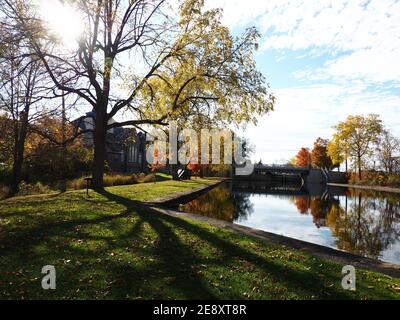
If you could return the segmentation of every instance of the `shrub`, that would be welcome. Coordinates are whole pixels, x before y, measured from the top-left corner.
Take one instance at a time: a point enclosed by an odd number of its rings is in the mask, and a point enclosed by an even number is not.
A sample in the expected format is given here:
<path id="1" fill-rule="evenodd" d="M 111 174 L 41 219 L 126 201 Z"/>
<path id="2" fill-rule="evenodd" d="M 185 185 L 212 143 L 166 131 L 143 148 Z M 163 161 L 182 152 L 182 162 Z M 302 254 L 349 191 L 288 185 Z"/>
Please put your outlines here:
<path id="1" fill-rule="evenodd" d="M 76 190 L 85 189 L 87 184 L 86 180 L 83 179 L 85 178 L 79 178 L 77 179 L 71 180 L 67 182 L 67 188 L 69 189 Z"/>
<path id="2" fill-rule="evenodd" d="M 400 176 L 398 175 L 393 175 L 389 176 L 389 177 L 387 181 L 387 185 L 393 187 L 400 187 Z"/>
<path id="3" fill-rule="evenodd" d="M 137 184 L 141 182 L 140 176 L 134 174 L 132 175 L 108 175 L 104 176 L 104 186 L 107 187 L 113 186 L 126 185 Z M 84 189 L 87 187 L 87 183 L 84 177 L 81 178 L 72 180 L 67 183 L 67 185 L 68 189 L 77 190 Z"/>
<path id="4" fill-rule="evenodd" d="M 145 177 L 141 178 L 140 182 L 142 183 L 145 183 L 156 182 L 156 175 L 154 174 L 150 174 L 146 176 L 143 176 Z"/>
<path id="5" fill-rule="evenodd" d="M 7 181 L 9 181 L 11 177 L 11 172 L 10 168 L 5 165 L 0 163 L 0 182 L 7 183 Z"/>
<path id="6" fill-rule="evenodd" d="M 359 180 L 357 175 L 356 174 L 352 174 L 349 180 L 350 185 L 351 184 L 355 184 L 367 186 L 381 186 L 396 187 L 400 187 L 400 175 L 391 174 L 391 175 L 388 174 L 383 172 L 371 171 L 367 171 L 363 173 L 363 179 Z"/>
<path id="7" fill-rule="evenodd" d="M 106 187 L 128 185 L 143 183 L 155 182 L 155 175 L 151 174 L 147 175 L 143 173 L 139 174 L 125 175 L 106 175 L 104 178 L 104 186 Z M 39 182 L 35 184 L 30 184 L 24 181 L 22 181 L 20 185 L 20 191 L 17 195 L 21 196 L 41 194 L 44 194 L 56 191 L 59 187 L 57 183 L 52 184 L 52 188 Z M 87 185 L 87 181 L 85 180 L 85 176 L 77 179 L 71 180 L 67 182 L 67 189 L 72 190 L 79 190 L 86 189 Z M 0 185 L 0 199 L 4 198 L 8 195 L 9 189 L 4 185 Z"/>
<path id="8" fill-rule="evenodd" d="M 47 186 L 42 184 L 41 182 L 37 182 L 36 184 L 29 184 L 24 181 L 23 180 L 20 184 L 20 190 L 18 194 L 18 196 L 23 196 L 40 194 L 44 194 L 53 192 L 55 190 L 53 190 Z"/>
<path id="9" fill-rule="evenodd" d="M 104 186 L 113 186 L 126 185 L 135 184 L 139 183 L 135 175 L 128 176 L 120 175 L 113 175 L 111 176 L 105 176 L 104 179 Z"/>
<path id="10" fill-rule="evenodd" d="M 9 189 L 8 187 L 4 185 L 0 185 L 0 200 L 2 200 L 6 198 L 9 193 Z"/>

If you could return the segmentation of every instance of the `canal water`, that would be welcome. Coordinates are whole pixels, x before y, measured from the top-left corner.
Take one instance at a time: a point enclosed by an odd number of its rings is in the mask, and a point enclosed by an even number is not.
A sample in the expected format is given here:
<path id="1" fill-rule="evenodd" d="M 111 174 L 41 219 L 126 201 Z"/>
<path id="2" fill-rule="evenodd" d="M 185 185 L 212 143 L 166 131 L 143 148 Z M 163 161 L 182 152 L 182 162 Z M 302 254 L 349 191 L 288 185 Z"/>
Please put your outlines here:
<path id="1" fill-rule="evenodd" d="M 288 185 L 268 186 L 256 183 L 228 182 L 216 188 L 181 207 L 182 211 L 198 214 L 219 219 L 289 237 L 396 264 L 400 264 L 400 195 L 359 190 L 318 186 L 307 189 Z"/>

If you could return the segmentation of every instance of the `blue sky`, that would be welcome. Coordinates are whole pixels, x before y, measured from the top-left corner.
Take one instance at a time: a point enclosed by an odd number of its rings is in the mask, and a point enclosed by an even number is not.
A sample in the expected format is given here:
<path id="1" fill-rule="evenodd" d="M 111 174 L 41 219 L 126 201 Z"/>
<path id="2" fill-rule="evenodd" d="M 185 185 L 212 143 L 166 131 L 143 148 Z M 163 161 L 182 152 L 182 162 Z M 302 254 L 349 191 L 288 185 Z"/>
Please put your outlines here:
<path id="1" fill-rule="evenodd" d="M 245 132 L 256 147 L 255 161 L 261 159 L 266 163 L 283 162 L 294 156 L 301 147 L 311 147 L 317 137 L 330 138 L 333 132 L 331 127 L 351 114 L 378 113 L 384 121 L 386 126 L 400 136 L 400 0 L 245 0 L 206 0 L 207 6 L 224 8 L 224 23 L 230 27 L 233 33 L 241 33 L 246 27 L 255 25 L 262 34 L 260 49 L 256 55 L 258 67 L 264 74 L 278 100 L 275 112 L 261 118 L 257 126 L 249 125 Z"/>

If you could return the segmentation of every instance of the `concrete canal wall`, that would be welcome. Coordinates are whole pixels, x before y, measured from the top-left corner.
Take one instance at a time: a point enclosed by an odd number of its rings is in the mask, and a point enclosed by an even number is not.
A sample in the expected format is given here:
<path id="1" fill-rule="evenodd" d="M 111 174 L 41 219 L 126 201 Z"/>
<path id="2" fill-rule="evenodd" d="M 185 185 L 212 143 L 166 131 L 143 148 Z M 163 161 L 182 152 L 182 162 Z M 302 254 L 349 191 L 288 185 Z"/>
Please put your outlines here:
<path id="1" fill-rule="evenodd" d="M 355 189 L 359 189 L 371 191 L 386 192 L 391 193 L 395 193 L 400 194 L 400 188 L 385 187 L 379 186 L 368 186 L 354 185 L 346 184 L 334 183 L 330 183 L 327 185 L 334 187 L 351 188 Z"/>
<path id="2" fill-rule="evenodd" d="M 327 183 L 346 184 L 348 181 L 345 173 L 341 172 L 328 171 L 324 171 L 320 169 L 301 168 L 291 167 L 265 167 L 261 168 L 257 168 L 252 175 L 246 176 L 234 176 L 234 181 L 257 181 L 269 183 L 290 183 L 318 184 L 322 184 L 326 185 Z"/>
<path id="3" fill-rule="evenodd" d="M 323 171 L 324 170 L 316 169 L 311 169 L 307 177 L 306 176 L 307 182 L 307 183 L 312 184 L 324 184 L 329 183 L 344 184 L 348 182 L 347 178 L 345 173 L 331 171 L 327 172 L 328 178 L 327 180 L 327 177 Z"/>

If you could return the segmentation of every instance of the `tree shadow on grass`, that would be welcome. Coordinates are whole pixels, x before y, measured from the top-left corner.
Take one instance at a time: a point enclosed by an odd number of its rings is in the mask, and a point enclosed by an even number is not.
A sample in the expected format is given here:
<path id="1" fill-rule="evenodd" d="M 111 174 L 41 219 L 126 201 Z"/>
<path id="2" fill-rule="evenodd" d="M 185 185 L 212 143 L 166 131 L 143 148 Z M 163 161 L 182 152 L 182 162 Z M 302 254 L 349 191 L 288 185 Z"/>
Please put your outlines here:
<path id="1" fill-rule="evenodd" d="M 168 225 L 178 228 L 199 238 L 207 242 L 215 248 L 223 252 L 224 257 L 214 260 L 207 260 L 206 263 L 213 263 L 225 265 L 237 263 L 238 258 L 249 262 L 267 275 L 271 275 L 282 283 L 290 290 L 306 293 L 323 298 L 352 298 L 347 292 L 339 291 L 333 287 L 330 288 L 325 286 L 317 274 L 311 272 L 295 271 L 280 264 L 273 261 L 269 261 L 261 256 L 223 239 L 205 229 L 181 219 L 161 214 L 149 208 L 143 207 L 137 213 L 141 219 L 151 225 L 154 230 L 158 233 L 160 240 L 157 249 L 164 262 L 162 267 L 166 268 L 171 275 L 176 275 L 181 290 L 186 292 L 188 298 L 196 297 L 193 293 L 193 288 L 200 288 L 202 284 L 198 278 L 187 265 L 182 269 L 179 259 L 185 257 L 185 261 L 191 261 L 191 266 L 206 262 L 194 254 L 189 246 L 182 243 L 173 231 Z M 129 199 L 104 191 L 99 192 L 105 197 L 126 207 L 128 211 L 135 209 L 136 204 Z M 189 272 L 183 276 L 181 272 Z M 197 278 L 194 284 L 192 278 Z M 204 286 L 204 293 L 208 293 Z M 206 296 L 206 298 L 214 298 L 211 296 Z M 240 298 L 236 296 L 227 298 Z M 332 279 L 336 281 L 339 279 Z"/>
<path id="2" fill-rule="evenodd" d="M 160 258 L 155 268 L 153 268 L 146 273 L 148 277 L 155 274 L 162 274 L 162 278 L 169 278 L 171 282 L 169 286 L 173 286 L 178 295 L 185 298 L 196 299 L 216 299 L 213 293 L 209 290 L 208 286 L 196 273 L 192 268 L 192 265 L 201 262 L 188 245 L 182 242 L 173 231 L 172 229 L 165 224 L 162 220 L 158 218 L 155 212 L 142 204 L 123 197 L 115 195 L 105 190 L 100 190 L 99 193 L 110 200 L 125 206 L 128 212 L 135 211 L 143 223 L 148 223 L 157 234 L 158 239 L 154 246 L 154 255 Z M 125 279 L 121 284 L 124 288 L 119 288 L 115 287 L 115 292 L 122 294 L 129 291 L 130 288 L 138 285 L 138 277 L 134 268 L 125 266 L 121 266 L 118 268 L 114 268 L 113 273 L 118 274 Z M 117 298 L 124 298 L 119 296 Z"/>
<path id="3" fill-rule="evenodd" d="M 243 262 L 254 266 L 259 275 L 275 279 L 279 285 L 283 285 L 297 296 L 314 295 L 319 298 L 353 298 L 349 293 L 332 288 L 327 288 L 319 276 L 311 272 L 290 269 L 275 261 L 268 259 L 253 251 L 248 250 L 201 227 L 183 220 L 158 213 L 139 202 L 122 197 L 104 190 L 98 192 L 110 202 L 118 203 L 124 207 L 121 214 L 113 215 L 105 215 L 98 218 L 77 219 L 42 224 L 20 230 L 1 243 L 0 252 L 1 256 L 7 258 L 0 266 L 5 273 L 5 279 L 12 279 L 7 275 L 9 271 L 22 269 L 35 269 L 49 263 L 55 263 L 60 271 L 60 289 L 53 293 L 55 298 L 99 298 L 103 297 L 117 299 L 133 298 L 160 299 L 172 298 L 193 299 L 238 299 L 243 298 L 239 292 L 229 289 L 229 280 L 224 280 L 224 288 L 216 289 L 203 277 L 199 275 L 195 266 L 206 265 L 224 270 Z M 181 234 L 189 234 L 222 253 L 217 256 L 206 257 L 198 252 L 198 248 L 192 247 L 189 241 L 182 240 Z M 29 298 L 42 298 L 43 293 L 40 289 L 40 284 L 34 283 L 29 289 Z M 98 247 L 80 247 L 75 244 L 78 239 L 88 242 L 92 241 L 104 244 Z M 83 274 L 95 274 L 96 278 L 93 283 L 84 285 L 82 281 Z M 45 248 L 30 258 L 30 250 L 38 245 Z M 340 280 L 328 272 L 323 275 L 334 283 Z M 251 279 L 243 277 L 243 286 L 251 286 Z M 122 259 L 124 249 L 133 251 L 126 259 Z M 64 266 L 57 265 L 64 259 L 73 260 Z M 30 277 L 38 276 L 39 268 Z M 274 297 L 273 293 L 266 292 L 267 296 Z M 83 228 L 81 232 L 76 230 L 78 226 Z M 109 256 L 115 252 L 119 252 L 117 256 Z M 153 232 L 152 237 L 148 236 L 147 232 Z M 140 245 L 132 245 L 135 241 Z M 148 225 L 150 230 L 143 228 Z M 319 267 L 312 265 L 314 270 Z M 147 248 L 141 248 L 144 243 Z M 15 285 L 9 290 L 15 290 Z M 77 288 L 82 288 L 79 294 Z"/>
<path id="4" fill-rule="evenodd" d="M 60 282 L 68 278 L 68 288 L 60 288 L 54 295 L 60 299 L 60 295 L 71 297 L 79 297 L 78 293 L 74 294 L 75 290 L 82 286 L 81 280 L 82 274 L 93 268 L 96 274 L 104 274 L 105 278 L 103 282 L 113 278 L 111 288 L 105 288 L 109 293 L 108 298 L 123 299 L 127 297 L 166 298 L 161 289 L 154 287 L 154 283 L 165 283 L 167 278 L 168 291 L 172 297 L 207 299 L 212 299 L 216 298 L 204 282 L 196 276 L 195 271 L 191 269 L 191 264 L 184 264 L 179 258 L 183 256 L 189 261 L 196 263 L 197 259 L 188 246 L 181 242 L 174 232 L 160 221 L 154 220 L 141 219 L 142 212 L 136 217 L 135 213 L 147 210 L 142 203 L 126 199 L 126 210 L 120 214 L 104 216 L 96 219 L 86 218 L 38 224 L 27 228 L 22 228 L 18 226 L 8 229 L 10 237 L 5 237 L 0 240 L 0 254 L 13 263 L 7 266 L 0 264 L 0 268 L 10 274 L 13 270 L 28 269 L 33 272 L 35 268 L 40 269 L 42 265 L 55 263 L 60 271 Z M 144 267 L 119 260 L 116 256 L 111 259 L 103 256 L 132 246 L 132 241 L 145 242 L 140 236 L 142 226 L 147 221 L 159 238 L 154 244 L 148 243 L 150 249 L 146 250 L 133 246 L 137 254 L 142 255 Z M 78 240 L 84 242 L 92 241 L 105 244 L 99 249 L 85 249 L 75 246 Z M 39 287 L 32 286 L 29 297 L 36 298 L 40 297 Z M 133 215 L 136 223 L 131 227 L 123 228 L 124 232 L 120 232 L 121 225 L 126 225 Z M 84 227 L 96 228 L 100 225 L 105 234 Z M 65 266 L 59 264 L 63 260 L 71 261 Z M 86 287 L 87 292 L 93 295 L 92 288 Z M 116 232 L 110 237 L 106 230 L 112 231 Z M 39 253 L 34 253 L 38 247 L 42 247 Z M 99 191 L 104 195 L 112 195 L 104 191 Z M 107 200 L 114 203 L 115 199 L 111 197 Z M 79 261 L 79 265 L 72 264 Z M 15 290 L 15 286 L 8 289 Z"/>

